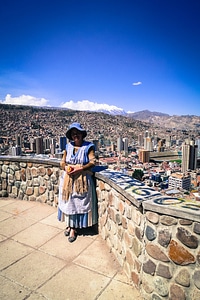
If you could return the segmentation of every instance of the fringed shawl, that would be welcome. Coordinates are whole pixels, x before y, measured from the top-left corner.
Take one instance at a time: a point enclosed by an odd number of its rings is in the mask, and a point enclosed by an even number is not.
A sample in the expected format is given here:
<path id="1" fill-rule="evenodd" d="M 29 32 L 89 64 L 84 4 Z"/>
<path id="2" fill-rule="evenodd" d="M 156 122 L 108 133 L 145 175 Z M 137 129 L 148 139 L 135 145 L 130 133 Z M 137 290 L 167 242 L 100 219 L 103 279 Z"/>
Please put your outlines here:
<path id="1" fill-rule="evenodd" d="M 73 175 L 69 175 L 66 173 L 64 178 L 62 194 L 62 200 L 67 201 L 68 201 L 70 194 L 75 193 L 81 195 L 87 192 L 88 190 L 87 175 L 88 171 L 91 175 L 93 173 L 92 172 L 88 170 L 84 170 L 86 171 L 83 171 L 79 174 Z M 75 154 L 74 151 L 74 143 L 68 143 L 66 146 L 66 150 L 62 161 L 66 163 L 67 163 L 68 166 L 72 166 L 77 165 L 83 166 L 89 163 L 89 159 L 88 154 L 90 148 L 95 146 L 94 145 L 94 144 L 90 142 L 84 141 L 82 145 Z"/>
<path id="2" fill-rule="evenodd" d="M 82 173 L 75 175 L 68 175 L 66 172 L 64 179 L 62 195 L 62 200 L 64 201 L 68 201 L 70 194 L 75 193 L 81 195 L 87 192 L 88 190 L 87 176 L 87 172 L 86 171 Z"/>

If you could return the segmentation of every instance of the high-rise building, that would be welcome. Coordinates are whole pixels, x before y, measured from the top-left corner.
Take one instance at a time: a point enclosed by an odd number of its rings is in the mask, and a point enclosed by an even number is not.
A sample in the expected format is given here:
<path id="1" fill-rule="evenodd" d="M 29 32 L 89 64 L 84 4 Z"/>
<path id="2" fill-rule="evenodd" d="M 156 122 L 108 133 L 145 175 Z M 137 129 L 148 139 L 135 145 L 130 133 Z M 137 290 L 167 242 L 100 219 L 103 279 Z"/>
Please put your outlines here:
<path id="1" fill-rule="evenodd" d="M 95 146 L 95 151 L 97 151 L 98 153 L 99 149 L 99 140 L 94 140 L 92 141 Z"/>
<path id="2" fill-rule="evenodd" d="M 16 134 L 15 139 L 16 140 L 15 143 L 16 146 L 22 146 L 22 138 L 21 134 Z"/>
<path id="3" fill-rule="evenodd" d="M 117 151 L 120 152 L 123 150 L 123 142 L 121 137 L 120 136 L 117 140 Z"/>
<path id="4" fill-rule="evenodd" d="M 125 153 L 128 153 L 128 138 L 123 138 L 123 149 Z"/>
<path id="5" fill-rule="evenodd" d="M 36 152 L 36 139 L 34 138 L 30 138 L 30 149 L 32 152 Z"/>
<path id="6" fill-rule="evenodd" d="M 200 157 L 200 139 L 196 139 L 195 141 L 195 145 L 197 145 L 198 149 L 198 157 Z"/>
<path id="7" fill-rule="evenodd" d="M 14 156 L 20 156 L 21 154 L 21 147 L 16 145 L 17 146 L 13 146 L 9 148 L 9 155 Z"/>
<path id="8" fill-rule="evenodd" d="M 41 137 L 37 137 L 36 140 L 36 154 L 43 154 L 44 150 L 43 143 L 43 138 Z"/>
<path id="9" fill-rule="evenodd" d="M 195 170 L 197 167 L 197 162 L 198 150 L 198 146 L 196 145 L 194 145 L 194 141 L 190 141 L 190 144 L 187 144 L 185 142 L 182 146 L 182 164 L 181 169 L 183 173 L 187 172 L 189 170 Z"/>
<path id="10" fill-rule="evenodd" d="M 44 138 L 43 141 L 44 146 L 44 150 L 49 150 L 50 148 L 50 139 L 48 138 Z"/>
<path id="11" fill-rule="evenodd" d="M 144 144 L 144 139 L 141 133 L 140 135 L 139 133 L 138 138 L 138 146 L 143 146 Z"/>
<path id="12" fill-rule="evenodd" d="M 143 163 L 148 163 L 149 161 L 150 156 L 150 152 L 148 150 L 140 149 L 139 152 L 139 161 L 141 161 Z"/>
<path id="13" fill-rule="evenodd" d="M 163 140 L 159 140 L 158 142 L 157 151 L 160 152 L 164 152 L 164 149 Z"/>
<path id="14" fill-rule="evenodd" d="M 51 155 L 54 155 L 55 154 L 56 144 L 56 140 L 53 138 L 51 138 L 50 141 L 50 151 Z"/>
<path id="15" fill-rule="evenodd" d="M 145 137 L 144 140 L 144 149 L 149 151 L 153 151 L 153 145 L 151 137 Z"/>
<path id="16" fill-rule="evenodd" d="M 66 136 L 63 136 L 59 137 L 59 148 L 61 152 L 66 149 L 66 146 L 67 140 Z"/>

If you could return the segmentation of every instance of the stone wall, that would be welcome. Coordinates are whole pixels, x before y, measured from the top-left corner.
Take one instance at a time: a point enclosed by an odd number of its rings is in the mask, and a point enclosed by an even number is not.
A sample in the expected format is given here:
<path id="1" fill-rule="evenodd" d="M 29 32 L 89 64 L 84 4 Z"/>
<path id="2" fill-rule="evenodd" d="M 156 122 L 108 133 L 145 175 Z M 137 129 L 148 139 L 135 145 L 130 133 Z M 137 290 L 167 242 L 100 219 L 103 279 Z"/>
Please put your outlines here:
<path id="1" fill-rule="evenodd" d="M 143 299 L 147 299 L 196 300 L 200 298 L 200 203 L 165 196 L 137 181 L 117 172 L 106 170 L 96 175 L 97 181 L 97 191 L 99 210 L 99 230 L 102 237 L 106 240 L 108 245 L 120 263 L 130 280 L 141 292 Z"/>
<path id="2" fill-rule="evenodd" d="M 140 289 L 144 299 L 196 300 L 200 298 L 200 203 L 165 196 L 124 174 L 107 169 L 103 171 L 95 173 L 96 188 L 98 201 L 99 223 L 99 232 L 125 271 L 131 283 Z M 58 160 L 31 159 L 20 157 L 0 157 L 0 196 L 7 196 L 29 201 L 41 201 L 55 206 L 57 205 L 60 170 Z"/>
<path id="3" fill-rule="evenodd" d="M 36 159 L 32 159 L 24 157 L 4 157 L 0 159 L 0 197 L 8 197 L 17 198 L 21 200 L 33 201 L 37 201 L 49 204 L 55 206 L 58 200 L 59 181 L 60 171 L 59 165 L 59 161 L 53 160 Z"/>

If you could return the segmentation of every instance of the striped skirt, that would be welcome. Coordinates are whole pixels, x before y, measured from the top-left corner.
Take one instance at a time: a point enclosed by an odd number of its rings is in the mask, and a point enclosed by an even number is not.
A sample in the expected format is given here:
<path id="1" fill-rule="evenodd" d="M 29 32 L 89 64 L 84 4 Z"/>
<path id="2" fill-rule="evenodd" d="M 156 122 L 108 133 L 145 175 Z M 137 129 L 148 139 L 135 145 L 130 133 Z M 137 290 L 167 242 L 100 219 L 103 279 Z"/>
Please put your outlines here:
<path id="1" fill-rule="evenodd" d="M 88 186 L 88 192 L 83 195 L 77 195 L 76 193 L 72 193 L 67 201 L 62 201 L 62 191 L 65 173 L 64 171 L 60 178 L 59 192 L 58 215 L 58 220 L 62 222 L 66 222 L 66 227 L 81 228 L 86 228 L 95 225 L 98 221 L 98 213 L 97 200 L 96 191 L 95 187 L 94 180 L 91 175 L 87 174 Z"/>

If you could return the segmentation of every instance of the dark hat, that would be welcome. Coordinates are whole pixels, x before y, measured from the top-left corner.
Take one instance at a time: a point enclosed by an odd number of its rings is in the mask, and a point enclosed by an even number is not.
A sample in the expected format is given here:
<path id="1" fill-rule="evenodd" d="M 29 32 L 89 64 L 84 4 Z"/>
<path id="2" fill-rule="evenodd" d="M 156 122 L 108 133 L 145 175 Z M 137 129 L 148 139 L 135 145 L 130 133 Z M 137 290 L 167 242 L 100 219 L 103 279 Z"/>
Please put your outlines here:
<path id="1" fill-rule="evenodd" d="M 66 137 L 70 140 L 72 140 L 71 134 L 71 130 L 75 128 L 76 129 L 81 132 L 82 132 L 83 136 L 84 139 L 87 135 L 87 133 L 85 129 L 83 129 L 80 123 L 75 123 L 77 122 L 73 123 L 69 126 L 69 127 L 66 133 Z"/>

